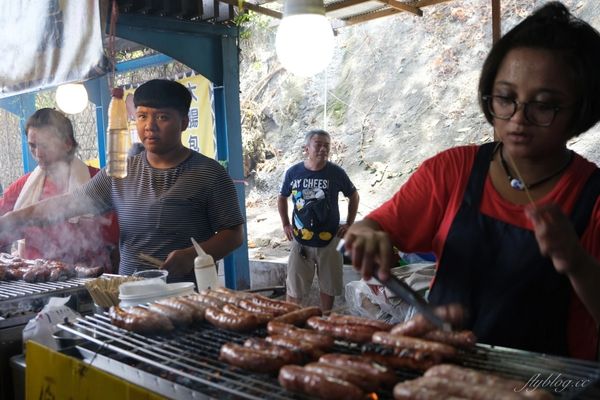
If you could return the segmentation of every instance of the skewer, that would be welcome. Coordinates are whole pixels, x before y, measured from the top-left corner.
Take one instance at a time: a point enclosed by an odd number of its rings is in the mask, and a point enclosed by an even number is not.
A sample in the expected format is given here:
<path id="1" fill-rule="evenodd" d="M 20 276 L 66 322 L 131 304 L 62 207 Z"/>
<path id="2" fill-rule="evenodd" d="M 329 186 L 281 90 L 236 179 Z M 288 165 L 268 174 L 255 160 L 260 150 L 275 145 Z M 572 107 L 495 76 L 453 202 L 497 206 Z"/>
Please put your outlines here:
<path id="1" fill-rule="evenodd" d="M 146 262 L 147 262 L 156 267 L 159 268 L 162 266 L 163 262 L 161 260 L 151 256 L 143 253 L 138 253 L 138 258 Z"/>
<path id="2" fill-rule="evenodd" d="M 505 152 L 508 157 L 509 161 L 512 165 L 512 167 L 514 170 L 518 178 L 522 183 L 523 181 L 523 186 L 525 193 L 529 200 L 531 205 L 535 207 L 535 202 L 532 197 L 527 187 L 524 183 L 525 182 L 512 157 L 509 152 Z"/>

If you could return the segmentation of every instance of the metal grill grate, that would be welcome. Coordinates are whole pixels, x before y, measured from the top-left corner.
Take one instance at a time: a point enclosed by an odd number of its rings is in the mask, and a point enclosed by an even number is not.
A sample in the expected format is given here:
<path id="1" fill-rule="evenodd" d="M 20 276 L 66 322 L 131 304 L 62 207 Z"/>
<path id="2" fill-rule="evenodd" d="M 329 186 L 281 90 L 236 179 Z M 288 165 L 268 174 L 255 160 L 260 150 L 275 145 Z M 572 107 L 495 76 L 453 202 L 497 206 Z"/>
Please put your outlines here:
<path id="1" fill-rule="evenodd" d="M 228 366 L 217 359 L 221 345 L 227 342 L 241 343 L 250 336 L 266 336 L 266 330 L 259 330 L 249 334 L 234 333 L 217 329 L 205 323 L 176 331 L 172 334 L 149 337 L 125 331 L 112 326 L 106 313 L 81 318 L 73 325 L 61 325 L 62 328 L 87 340 L 79 348 L 89 362 L 98 367 L 113 373 L 119 369 L 118 375 L 166 396 L 181 398 L 200 398 L 203 394 L 206 398 L 281 399 L 303 399 L 307 397 L 289 392 L 279 386 L 275 377 L 262 374 L 255 374 Z M 539 374 L 544 378 L 550 374 L 559 375 L 563 381 L 570 379 L 578 382 L 587 381 L 585 387 L 569 387 L 553 394 L 562 399 L 583 398 L 581 394 L 600 379 L 600 364 L 503 348 L 478 345 L 474 351 L 461 353 L 458 363 L 468 367 L 494 372 L 527 381 Z M 361 348 L 337 341 L 333 352 L 358 353 Z M 412 379 L 420 374 L 412 371 L 397 370 L 399 380 Z M 378 393 L 379 399 L 391 399 L 391 393 Z"/>
<path id="2" fill-rule="evenodd" d="M 44 295 L 61 292 L 64 290 L 68 290 L 82 287 L 89 278 L 75 278 L 62 281 L 38 283 L 29 283 L 20 280 L 16 281 L 0 281 L 0 302 L 4 300 L 12 300 L 39 295 Z"/>

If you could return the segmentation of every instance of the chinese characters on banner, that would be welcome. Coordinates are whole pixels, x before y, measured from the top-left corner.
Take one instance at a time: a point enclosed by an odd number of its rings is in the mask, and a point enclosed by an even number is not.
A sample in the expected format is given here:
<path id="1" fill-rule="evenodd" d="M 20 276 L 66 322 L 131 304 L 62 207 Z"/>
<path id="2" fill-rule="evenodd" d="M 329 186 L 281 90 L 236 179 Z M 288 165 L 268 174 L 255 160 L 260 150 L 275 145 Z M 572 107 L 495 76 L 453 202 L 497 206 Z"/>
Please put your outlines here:
<path id="1" fill-rule="evenodd" d="M 189 148 L 212 158 L 216 158 L 216 136 L 212 103 L 212 86 L 210 81 L 201 75 L 192 75 L 175 80 L 187 87 L 192 96 L 192 100 L 188 116 L 189 120 L 188 129 L 182 133 L 182 143 Z M 133 105 L 133 95 L 135 88 L 125 88 L 125 97 L 128 108 L 130 133 L 132 143 L 139 141 L 135 124 L 135 108 Z"/>

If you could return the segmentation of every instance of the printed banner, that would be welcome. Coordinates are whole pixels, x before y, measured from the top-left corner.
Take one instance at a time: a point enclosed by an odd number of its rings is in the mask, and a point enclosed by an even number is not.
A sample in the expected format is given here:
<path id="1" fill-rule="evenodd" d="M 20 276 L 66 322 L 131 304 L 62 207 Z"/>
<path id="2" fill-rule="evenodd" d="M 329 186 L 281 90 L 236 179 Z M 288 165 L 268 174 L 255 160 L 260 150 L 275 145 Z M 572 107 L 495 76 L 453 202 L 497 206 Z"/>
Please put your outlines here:
<path id="1" fill-rule="evenodd" d="M 189 118 L 189 128 L 182 133 L 182 143 L 189 148 L 212 158 L 216 158 L 216 137 L 214 111 L 212 101 L 213 97 L 212 92 L 212 85 L 210 81 L 201 75 L 192 75 L 183 77 L 175 80 L 187 87 L 192 96 L 192 100 L 188 116 Z M 139 142 L 135 121 L 135 108 L 133 104 L 133 94 L 136 88 L 125 88 L 125 97 L 128 108 L 130 122 L 129 127 L 132 143 Z"/>
<path id="2" fill-rule="evenodd" d="M 0 55 L 0 98 L 11 96 L 39 89 L 57 86 L 64 83 L 85 80 L 105 74 L 99 4 L 97 0 L 80 1 L 76 0 L 0 0 Z"/>

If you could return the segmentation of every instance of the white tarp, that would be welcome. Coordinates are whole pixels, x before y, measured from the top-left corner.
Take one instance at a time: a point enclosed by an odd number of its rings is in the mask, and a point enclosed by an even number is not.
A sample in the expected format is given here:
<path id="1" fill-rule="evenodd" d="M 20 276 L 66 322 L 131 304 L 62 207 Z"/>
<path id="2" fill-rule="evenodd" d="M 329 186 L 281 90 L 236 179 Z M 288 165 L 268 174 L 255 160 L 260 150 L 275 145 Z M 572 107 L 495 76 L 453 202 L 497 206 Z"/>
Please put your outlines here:
<path id="1" fill-rule="evenodd" d="M 99 5 L 97 0 L 0 0 L 0 98 L 6 97 L 43 88 L 56 86 L 63 83 L 83 80 L 101 75 L 105 72 L 103 67 L 104 59 Z"/>

